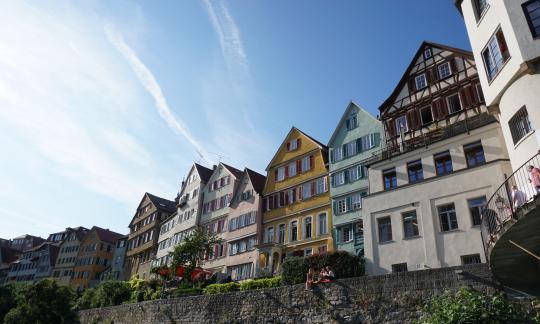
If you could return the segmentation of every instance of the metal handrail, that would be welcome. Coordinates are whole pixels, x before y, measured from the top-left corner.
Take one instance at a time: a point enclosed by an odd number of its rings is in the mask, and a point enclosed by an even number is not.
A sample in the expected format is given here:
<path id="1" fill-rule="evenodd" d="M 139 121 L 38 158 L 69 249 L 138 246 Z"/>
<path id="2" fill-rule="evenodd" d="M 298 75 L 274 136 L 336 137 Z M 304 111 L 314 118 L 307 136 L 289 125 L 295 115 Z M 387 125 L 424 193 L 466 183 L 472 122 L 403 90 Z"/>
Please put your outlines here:
<path id="1" fill-rule="evenodd" d="M 486 260 L 489 261 L 490 255 L 490 249 L 492 249 L 498 239 L 498 235 L 507 222 L 518 219 L 517 211 L 524 205 L 535 198 L 540 192 L 533 184 L 531 176 L 528 171 L 529 165 L 540 169 L 540 151 L 532 157 L 518 168 L 508 177 L 505 176 L 506 180 L 500 185 L 487 202 L 482 211 L 480 226 L 481 234 Z M 517 190 L 514 194 L 513 190 L 514 185 Z"/>

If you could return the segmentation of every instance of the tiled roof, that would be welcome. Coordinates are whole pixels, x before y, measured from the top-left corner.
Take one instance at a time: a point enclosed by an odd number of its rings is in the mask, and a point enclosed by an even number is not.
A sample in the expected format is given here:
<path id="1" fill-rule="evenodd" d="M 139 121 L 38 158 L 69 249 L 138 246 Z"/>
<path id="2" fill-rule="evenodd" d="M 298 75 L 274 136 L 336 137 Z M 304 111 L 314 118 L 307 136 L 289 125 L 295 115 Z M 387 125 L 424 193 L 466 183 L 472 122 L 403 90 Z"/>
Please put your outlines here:
<path id="1" fill-rule="evenodd" d="M 0 263 L 10 263 L 16 261 L 19 257 L 21 253 L 18 251 L 9 247 L 3 246 L 4 247 L 0 247 Z"/>
<path id="2" fill-rule="evenodd" d="M 203 166 L 199 164 L 195 163 L 195 167 L 202 181 L 206 183 L 209 179 L 211 176 L 213 172 L 214 171 L 210 169 Z"/>
<path id="3" fill-rule="evenodd" d="M 245 168 L 246 171 L 248 175 L 251 180 L 254 190 L 260 195 L 263 191 L 265 185 L 266 177 L 266 176 L 260 174 L 248 168 Z"/>
<path id="4" fill-rule="evenodd" d="M 153 195 L 149 193 L 146 193 L 154 205 L 158 210 L 163 210 L 168 212 L 172 212 L 176 211 L 175 201 L 170 201 L 170 200 Z"/>
<path id="5" fill-rule="evenodd" d="M 243 172 L 231 166 L 224 163 L 221 164 L 230 171 L 236 178 L 240 178 L 241 177 Z"/>
<path id="6" fill-rule="evenodd" d="M 115 232 L 95 226 L 92 228 L 95 229 L 97 234 L 100 239 L 101 240 L 110 243 L 115 243 L 116 240 L 125 235 Z"/>

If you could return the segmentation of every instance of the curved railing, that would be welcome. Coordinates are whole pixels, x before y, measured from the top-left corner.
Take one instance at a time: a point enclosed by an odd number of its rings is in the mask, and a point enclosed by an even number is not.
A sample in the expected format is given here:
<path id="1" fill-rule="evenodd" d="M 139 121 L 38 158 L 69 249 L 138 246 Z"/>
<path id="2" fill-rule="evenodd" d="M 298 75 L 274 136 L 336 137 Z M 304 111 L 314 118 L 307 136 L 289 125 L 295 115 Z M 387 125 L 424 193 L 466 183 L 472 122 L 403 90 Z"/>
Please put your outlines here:
<path id="1" fill-rule="evenodd" d="M 529 167 L 532 166 L 540 171 L 540 151 L 521 166 L 505 180 L 501 186 L 495 191 L 486 204 L 482 212 L 480 229 L 486 258 L 489 261 L 490 252 L 498 239 L 498 235 L 506 223 L 513 221 L 518 219 L 517 211 L 524 205 L 534 199 L 540 192 L 540 187 L 537 191 L 534 184 L 540 184 L 540 173 L 538 176 L 538 182 L 533 183 L 533 177 L 529 171 Z"/>

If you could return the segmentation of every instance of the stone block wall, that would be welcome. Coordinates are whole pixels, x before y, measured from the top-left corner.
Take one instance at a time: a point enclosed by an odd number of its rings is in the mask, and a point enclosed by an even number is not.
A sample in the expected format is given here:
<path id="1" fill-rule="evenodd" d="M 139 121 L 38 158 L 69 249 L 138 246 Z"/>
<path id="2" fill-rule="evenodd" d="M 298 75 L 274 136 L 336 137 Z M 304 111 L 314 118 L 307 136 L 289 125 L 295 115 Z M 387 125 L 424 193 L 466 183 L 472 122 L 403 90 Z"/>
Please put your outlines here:
<path id="1" fill-rule="evenodd" d="M 333 283 L 316 285 L 312 290 L 306 291 L 303 285 L 285 286 L 271 289 L 229 293 L 216 295 L 206 295 L 153 301 L 80 311 L 79 315 L 82 324 L 99 323 L 131 324 L 162 323 L 411 323 L 422 314 L 422 305 L 434 295 L 440 294 L 445 290 L 455 291 L 462 287 L 471 287 L 491 294 L 500 288 L 485 264 L 466 266 L 418 271 L 338 280 Z"/>

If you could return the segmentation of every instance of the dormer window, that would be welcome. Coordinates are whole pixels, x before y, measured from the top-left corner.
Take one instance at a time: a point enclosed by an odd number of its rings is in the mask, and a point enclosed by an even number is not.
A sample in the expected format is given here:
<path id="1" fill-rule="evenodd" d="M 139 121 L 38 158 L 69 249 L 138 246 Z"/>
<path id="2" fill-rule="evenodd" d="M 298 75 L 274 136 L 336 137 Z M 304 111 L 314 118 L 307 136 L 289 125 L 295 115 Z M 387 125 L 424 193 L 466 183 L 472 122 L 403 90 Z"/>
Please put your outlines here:
<path id="1" fill-rule="evenodd" d="M 415 80 L 416 90 L 420 90 L 426 87 L 427 87 L 427 80 L 426 75 L 424 72 L 423 74 L 416 76 Z"/>
<path id="2" fill-rule="evenodd" d="M 438 69 L 439 79 L 444 79 L 451 75 L 452 73 L 449 61 L 444 63 L 438 66 Z"/>
<path id="3" fill-rule="evenodd" d="M 289 151 L 293 151 L 299 148 L 300 144 L 300 139 L 294 139 L 287 143 L 287 150 Z"/>
<path id="4" fill-rule="evenodd" d="M 351 130 L 357 127 L 358 126 L 357 119 L 356 115 L 352 116 L 350 116 L 346 121 L 346 126 L 347 130 Z"/>
<path id="5" fill-rule="evenodd" d="M 430 48 L 426 48 L 428 49 L 425 49 L 423 55 L 424 55 L 424 59 L 427 59 L 432 57 L 432 52 Z"/>

